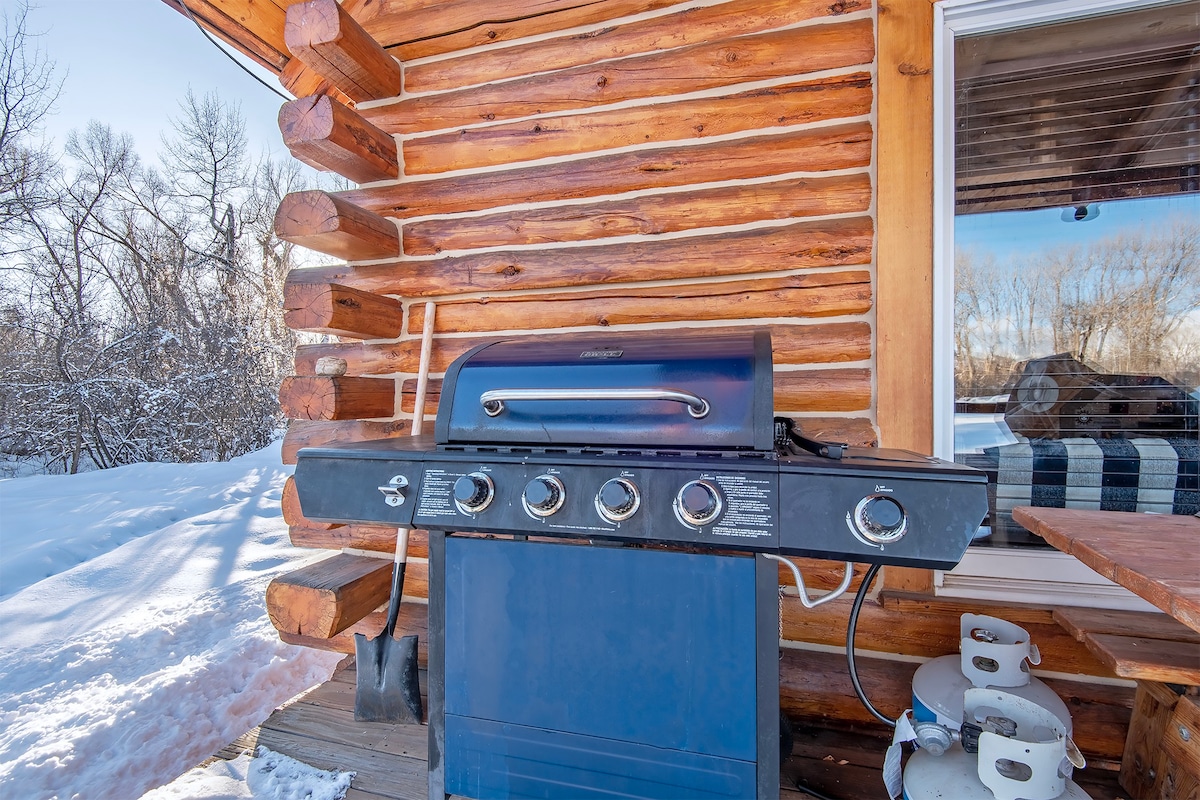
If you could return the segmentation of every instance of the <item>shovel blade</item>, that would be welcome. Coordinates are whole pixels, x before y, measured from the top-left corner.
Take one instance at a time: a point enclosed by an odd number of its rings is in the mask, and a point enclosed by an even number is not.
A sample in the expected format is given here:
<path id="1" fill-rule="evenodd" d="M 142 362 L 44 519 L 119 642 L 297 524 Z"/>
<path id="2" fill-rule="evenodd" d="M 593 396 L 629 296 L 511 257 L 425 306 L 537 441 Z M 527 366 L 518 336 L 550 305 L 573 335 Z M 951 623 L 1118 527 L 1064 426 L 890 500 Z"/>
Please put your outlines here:
<path id="1" fill-rule="evenodd" d="M 370 640 L 364 634 L 355 634 L 356 667 L 357 673 L 355 703 L 355 720 L 362 721 L 419 724 L 424 714 L 418 679 L 417 648 L 417 635 L 407 635 L 398 639 L 383 635 Z"/>

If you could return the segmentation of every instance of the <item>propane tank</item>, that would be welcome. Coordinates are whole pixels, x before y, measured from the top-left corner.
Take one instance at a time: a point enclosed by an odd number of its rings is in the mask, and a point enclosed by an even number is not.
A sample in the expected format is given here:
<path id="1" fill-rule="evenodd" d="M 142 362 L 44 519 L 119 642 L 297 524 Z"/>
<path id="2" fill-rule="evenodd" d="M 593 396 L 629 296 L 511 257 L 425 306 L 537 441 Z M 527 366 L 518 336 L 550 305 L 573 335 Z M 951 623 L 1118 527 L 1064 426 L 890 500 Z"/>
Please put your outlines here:
<path id="1" fill-rule="evenodd" d="M 1071 734 L 1072 725 L 1068 708 L 1055 692 L 1029 672 L 1028 664 L 1040 664 L 1040 653 L 1024 629 L 1005 620 L 983 615 L 963 614 L 960 619 L 960 654 L 934 658 L 922 665 L 914 675 L 912 688 L 913 718 L 919 722 L 936 722 L 957 731 L 963 717 L 963 699 L 965 691 L 972 687 L 996 687 L 1025 698 L 1054 714 Z"/>
<path id="2" fill-rule="evenodd" d="M 1089 800 L 1090 796 L 1070 779 L 1074 766 L 1083 767 L 1083 761 L 1061 722 L 1055 714 L 1026 699 L 1002 690 L 971 688 L 964 692 L 965 718 L 953 742 L 943 753 L 933 747 L 918 749 L 909 759 L 903 771 L 903 797 L 907 800 Z"/>

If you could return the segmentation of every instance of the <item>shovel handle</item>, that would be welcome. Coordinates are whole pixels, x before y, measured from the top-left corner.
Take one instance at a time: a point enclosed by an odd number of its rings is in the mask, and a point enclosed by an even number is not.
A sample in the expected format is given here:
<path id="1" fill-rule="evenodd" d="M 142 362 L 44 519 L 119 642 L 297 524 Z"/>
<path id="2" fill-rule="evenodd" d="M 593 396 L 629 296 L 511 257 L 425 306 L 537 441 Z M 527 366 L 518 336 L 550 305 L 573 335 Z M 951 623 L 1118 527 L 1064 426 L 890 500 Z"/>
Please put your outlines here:
<path id="1" fill-rule="evenodd" d="M 408 528 L 401 528 L 398 535 L 397 557 L 393 565 L 393 575 L 385 627 L 382 633 L 383 637 L 391 637 L 396 627 L 403 589 L 406 562 L 401 557 L 401 552 L 407 549 Z"/>

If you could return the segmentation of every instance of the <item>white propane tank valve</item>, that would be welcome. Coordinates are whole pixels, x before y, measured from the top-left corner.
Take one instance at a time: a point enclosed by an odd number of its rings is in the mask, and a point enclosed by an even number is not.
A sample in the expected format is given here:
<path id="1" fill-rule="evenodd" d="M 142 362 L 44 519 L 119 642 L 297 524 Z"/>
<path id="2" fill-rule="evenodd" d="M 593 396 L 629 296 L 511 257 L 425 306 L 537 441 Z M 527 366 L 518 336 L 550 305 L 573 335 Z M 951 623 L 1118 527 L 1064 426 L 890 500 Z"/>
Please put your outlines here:
<path id="1" fill-rule="evenodd" d="M 960 618 L 960 653 L 932 659 L 921 666 L 914 675 L 912 688 L 913 716 L 916 722 L 936 722 L 954 730 L 958 729 L 963 718 L 963 697 L 968 688 L 1000 687 L 1047 709 L 1061 721 L 1069 734 L 1072 728 L 1069 710 L 1056 693 L 1029 672 L 1029 664 L 1040 664 L 1040 654 L 1026 630 L 1008 621 L 984 615 L 964 614 Z"/>
<path id="2" fill-rule="evenodd" d="M 1073 769 L 1084 764 L 1065 727 L 1054 713 L 1025 698 L 1004 690 L 971 688 L 964 692 L 964 719 L 960 735 L 948 734 L 955 741 L 939 756 L 935 747 L 922 747 L 911 756 L 903 772 L 903 793 L 905 800 L 933 800 L 938 797 L 966 800 L 1089 800 L 1089 795 L 1071 780 Z M 939 726 L 929 723 L 918 723 L 915 727 L 919 740 L 933 728 Z"/>

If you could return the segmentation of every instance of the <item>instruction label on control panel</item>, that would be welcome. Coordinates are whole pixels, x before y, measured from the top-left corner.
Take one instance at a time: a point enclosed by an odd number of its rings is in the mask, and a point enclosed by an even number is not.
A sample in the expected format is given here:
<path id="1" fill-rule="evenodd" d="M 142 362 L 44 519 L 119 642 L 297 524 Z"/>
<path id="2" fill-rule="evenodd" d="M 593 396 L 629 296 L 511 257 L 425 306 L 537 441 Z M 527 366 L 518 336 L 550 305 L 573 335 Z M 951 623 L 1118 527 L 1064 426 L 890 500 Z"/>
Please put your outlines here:
<path id="1" fill-rule="evenodd" d="M 464 473 L 458 472 L 452 473 L 442 469 L 426 469 L 422 481 L 417 507 L 413 518 L 425 518 L 453 517 L 458 514 L 452 500 L 453 484 Z"/>
<path id="2" fill-rule="evenodd" d="M 775 535 L 776 521 L 773 506 L 774 480 L 770 477 L 751 474 L 715 474 L 707 478 L 718 486 L 724 497 L 725 513 L 708 532 L 715 536 L 756 539 Z"/>

